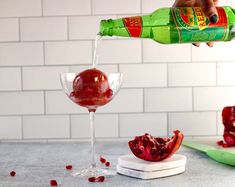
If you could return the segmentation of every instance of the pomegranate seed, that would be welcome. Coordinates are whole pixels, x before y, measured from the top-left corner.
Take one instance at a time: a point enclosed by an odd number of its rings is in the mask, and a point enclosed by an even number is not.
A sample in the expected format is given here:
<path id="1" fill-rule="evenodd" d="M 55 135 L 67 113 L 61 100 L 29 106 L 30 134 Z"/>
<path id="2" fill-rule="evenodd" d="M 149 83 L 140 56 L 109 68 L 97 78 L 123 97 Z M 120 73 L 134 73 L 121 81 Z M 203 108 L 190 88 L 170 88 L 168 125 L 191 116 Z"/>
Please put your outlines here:
<path id="1" fill-rule="evenodd" d="M 72 165 L 67 165 L 66 168 L 68 170 L 72 170 Z"/>
<path id="2" fill-rule="evenodd" d="M 105 162 L 105 164 L 108 168 L 110 166 L 110 162 Z"/>
<path id="3" fill-rule="evenodd" d="M 92 177 L 88 178 L 88 181 L 91 182 L 95 182 L 96 180 L 96 178 L 95 177 Z"/>
<path id="4" fill-rule="evenodd" d="M 222 140 L 220 141 L 218 141 L 217 144 L 219 145 L 223 145 L 224 144 Z"/>
<path id="5" fill-rule="evenodd" d="M 101 156 L 100 157 L 100 161 L 101 163 L 105 163 L 106 161 L 106 159 Z"/>
<path id="6" fill-rule="evenodd" d="M 55 180 L 51 180 L 50 183 L 51 186 L 58 186 L 57 181 Z"/>
<path id="7" fill-rule="evenodd" d="M 231 145 L 227 144 L 226 144 L 221 145 L 225 148 L 231 147 Z"/>
<path id="8" fill-rule="evenodd" d="M 16 172 L 15 171 L 11 171 L 10 174 L 10 176 L 14 177 L 16 174 Z"/>
<path id="9" fill-rule="evenodd" d="M 98 182 L 102 182 L 106 179 L 105 178 L 104 176 L 101 176 L 97 177 L 97 179 Z"/>

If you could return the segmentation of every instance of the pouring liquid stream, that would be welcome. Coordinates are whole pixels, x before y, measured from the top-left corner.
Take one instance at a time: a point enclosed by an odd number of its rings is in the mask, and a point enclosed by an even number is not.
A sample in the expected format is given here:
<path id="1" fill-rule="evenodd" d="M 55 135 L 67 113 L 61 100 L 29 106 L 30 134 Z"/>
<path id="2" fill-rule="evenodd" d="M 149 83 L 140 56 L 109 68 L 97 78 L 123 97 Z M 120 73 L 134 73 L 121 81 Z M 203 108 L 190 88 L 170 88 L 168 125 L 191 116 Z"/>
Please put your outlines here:
<path id="1" fill-rule="evenodd" d="M 93 60 L 92 67 L 95 68 L 96 66 L 97 64 L 98 66 L 99 51 L 99 44 L 102 38 L 103 37 L 99 34 L 98 33 L 95 39 L 94 52 L 93 56 Z"/>

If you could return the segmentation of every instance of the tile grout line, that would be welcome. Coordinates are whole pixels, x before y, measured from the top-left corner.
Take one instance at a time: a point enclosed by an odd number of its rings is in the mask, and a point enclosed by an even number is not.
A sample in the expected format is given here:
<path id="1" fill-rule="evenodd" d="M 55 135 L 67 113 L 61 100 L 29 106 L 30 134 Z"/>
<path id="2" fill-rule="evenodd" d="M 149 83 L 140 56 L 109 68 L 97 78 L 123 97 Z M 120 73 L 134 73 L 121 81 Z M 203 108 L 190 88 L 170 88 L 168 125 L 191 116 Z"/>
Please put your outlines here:
<path id="1" fill-rule="evenodd" d="M 121 114 L 117 113 L 118 117 L 118 138 L 122 137 L 120 135 L 120 115 Z"/>
<path id="2" fill-rule="evenodd" d="M 45 41 L 43 41 L 42 44 L 43 52 L 42 50 L 43 54 L 43 64 L 40 66 L 44 67 L 46 65 L 46 61 L 45 48 Z"/>
<path id="3" fill-rule="evenodd" d="M 157 111 L 145 112 L 145 114 L 166 114 L 167 112 L 170 113 L 193 113 L 191 112 L 200 113 L 217 112 L 221 112 L 217 110 L 199 110 L 197 111 Z M 56 115 L 66 116 L 70 114 L 71 115 L 85 115 L 88 113 L 81 113 L 77 112 L 79 113 L 50 113 L 46 115 L 49 116 L 58 116 Z M 34 116 L 41 116 L 45 114 L 39 113 L 33 113 L 31 114 L 26 114 L 22 115 L 25 117 Z M 3 114 L 5 115 L 0 115 L 0 117 L 7 117 L 20 116 L 23 114 Z M 112 113 L 106 112 L 100 112 L 95 115 L 113 115 L 118 113 L 116 112 Z M 117 114 L 143 114 L 143 112 L 120 112 Z"/>
<path id="4" fill-rule="evenodd" d="M 24 140 L 24 132 L 23 123 L 24 119 L 23 121 L 23 115 L 20 116 L 21 120 L 21 139 Z"/>
<path id="5" fill-rule="evenodd" d="M 218 87 L 219 87 L 218 82 L 218 62 L 215 62 L 216 66 L 216 73 L 215 71 L 216 75 L 216 82 L 215 86 Z"/>
<path id="6" fill-rule="evenodd" d="M 193 61 L 192 53 L 193 49 L 193 45 L 191 43 L 190 48 L 190 56 L 191 54 L 190 59 L 191 64 Z"/>
<path id="7" fill-rule="evenodd" d="M 20 44 L 21 40 L 21 20 L 22 19 L 18 18 L 18 41 Z"/>
<path id="8" fill-rule="evenodd" d="M 195 105 L 194 100 L 194 91 L 195 91 L 194 87 L 190 88 L 192 89 L 192 112 L 196 111 L 195 110 L 195 106 L 193 105 Z"/>
<path id="9" fill-rule="evenodd" d="M 46 108 L 46 91 L 43 91 L 43 95 L 44 105 L 44 115 L 45 117 L 47 113 Z"/>
<path id="10" fill-rule="evenodd" d="M 72 122 L 71 118 L 71 114 L 69 114 L 69 139 L 72 139 L 72 127 L 71 120 Z"/>
<path id="11" fill-rule="evenodd" d="M 215 71 L 216 75 L 216 81 L 215 86 L 218 87 L 218 62 L 215 62 L 216 66 L 216 73 Z M 219 112 L 216 111 L 216 135 L 220 134 L 218 132 L 219 125 L 218 127 L 219 124 L 218 123 L 218 114 L 217 113 Z"/>
<path id="12" fill-rule="evenodd" d="M 121 114 L 117 113 L 118 117 L 118 138 L 120 138 L 120 115 Z M 117 64 L 117 71 L 121 73 L 120 70 L 120 64 Z M 121 87 L 120 89 L 122 89 Z"/>
<path id="13" fill-rule="evenodd" d="M 66 20 L 67 22 L 67 41 L 70 41 L 70 37 L 69 34 L 70 36 L 69 31 L 69 24 L 70 26 L 69 21 L 69 17 L 68 15 Z"/>
<path id="14" fill-rule="evenodd" d="M 192 103 L 191 101 L 192 107 L 192 112 L 194 112 L 194 87 L 193 86 L 191 87 L 192 93 Z M 192 53 L 193 49 L 193 45 L 191 43 L 190 48 L 190 53 L 191 57 L 190 55 L 191 61 L 191 65 L 193 61 Z"/>
<path id="15" fill-rule="evenodd" d="M 166 112 L 166 116 L 167 124 L 167 136 L 170 136 L 169 131 L 170 124 L 169 123 L 169 112 Z"/>
<path id="16" fill-rule="evenodd" d="M 23 84 L 23 68 L 21 65 L 20 69 L 21 77 L 21 91 L 20 89 L 19 93 L 22 93 L 24 87 Z M 23 131 L 24 133 L 23 122 L 23 115 L 19 116 L 21 117 L 21 139 L 24 139 L 24 134 Z"/>
<path id="17" fill-rule="evenodd" d="M 216 135 L 218 135 L 218 124 L 219 126 L 218 121 L 218 116 L 217 112 L 215 112 L 216 114 Z"/>
<path id="18" fill-rule="evenodd" d="M 59 89 L 28 89 L 12 90 L 1 90 L 0 93 L 17 93 L 23 92 L 21 93 L 34 92 L 44 92 L 42 91 L 49 92 L 58 92 L 63 91 L 62 88 L 57 88 Z M 167 87 L 123 87 L 120 89 L 125 90 L 141 90 L 142 94 L 143 92 L 143 90 L 150 89 L 159 90 L 163 89 L 167 89 Z M 188 87 L 170 87 L 168 88 L 177 89 L 187 89 L 194 90 L 196 88 L 218 88 L 215 86 L 207 86 L 199 87 L 201 86 L 195 87 L 190 87 L 186 86 Z M 235 87 L 235 86 L 222 86 L 218 87 L 221 88 L 233 89 L 234 91 Z"/>
<path id="19" fill-rule="evenodd" d="M 146 106 L 145 101 L 145 90 L 146 92 L 145 88 L 142 88 L 142 110 L 143 112 L 141 113 L 145 113 L 145 109 L 146 111 L 145 106 Z M 144 64 L 144 53 L 143 55 L 144 52 L 144 48 L 143 50 L 144 44 L 143 39 L 141 39 L 141 64 Z M 143 5 L 142 0 L 140 0 L 140 13 L 142 16 L 142 7 L 143 9 L 142 5 L 142 3 Z"/>
<path id="20" fill-rule="evenodd" d="M 20 74 L 21 78 L 20 76 L 21 80 L 21 88 L 22 89 L 18 90 L 18 92 L 20 92 L 24 91 L 24 87 L 23 78 L 23 67 L 21 65 L 20 70 L 20 72 L 21 76 Z M 17 91 L 16 91 L 16 92 L 17 92 Z"/>
<path id="21" fill-rule="evenodd" d="M 93 13 L 93 0 L 90 0 L 90 13 L 93 17 L 94 14 Z"/>
<path id="22" fill-rule="evenodd" d="M 167 83 L 166 88 L 168 88 L 170 87 L 169 80 L 169 65 L 170 64 L 166 63 L 166 75 L 167 73 L 166 77 L 167 81 L 166 79 L 166 85 Z"/>
<path id="23" fill-rule="evenodd" d="M 41 0 L 41 14 L 42 18 L 44 14 L 43 11 L 43 3 L 44 5 L 43 0 Z"/>
<path id="24" fill-rule="evenodd" d="M 166 63 L 166 88 L 169 88 L 169 63 Z M 169 125 L 170 127 L 169 122 L 169 112 L 166 112 L 166 116 L 167 124 L 166 124 L 167 126 L 166 129 L 167 127 L 166 131 L 168 137 L 169 135 Z"/>

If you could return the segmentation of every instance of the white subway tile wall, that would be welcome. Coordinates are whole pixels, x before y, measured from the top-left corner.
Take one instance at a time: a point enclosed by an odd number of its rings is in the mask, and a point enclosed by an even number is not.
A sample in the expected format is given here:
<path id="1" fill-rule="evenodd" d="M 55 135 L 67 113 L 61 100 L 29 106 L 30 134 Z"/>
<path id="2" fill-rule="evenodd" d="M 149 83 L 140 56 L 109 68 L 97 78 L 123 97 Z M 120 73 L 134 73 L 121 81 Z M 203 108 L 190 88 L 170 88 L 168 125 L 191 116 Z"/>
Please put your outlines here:
<path id="1" fill-rule="evenodd" d="M 26 66 L 43 65 L 44 63 L 43 58 L 44 60 L 43 51 L 43 44 L 41 43 L 30 42 L 26 43 L 27 42 L 11 43 L 6 43 L 2 42 L 4 43 L 0 43 L 0 66 Z"/>
<path id="2" fill-rule="evenodd" d="M 109 15 L 110 16 L 73 16 L 69 17 L 69 39 L 72 40 L 80 39 L 83 40 L 85 39 L 90 40 L 94 40 L 94 39 L 99 31 L 100 20 L 107 19 L 115 19 L 116 17 L 117 16 L 113 16 Z"/>
<path id="3" fill-rule="evenodd" d="M 0 34 L 0 41 L 18 41 L 19 39 L 19 24 L 18 24 L 19 22 L 17 18 L 10 18 L 6 19 L 0 19 L 0 29 L 1 27 Z"/>
<path id="4" fill-rule="evenodd" d="M 64 41 L 62 42 L 46 42 L 45 45 L 45 64 L 50 65 L 59 65 L 84 64 L 91 64 L 92 62 L 92 42 L 90 41 Z"/>
<path id="5" fill-rule="evenodd" d="M 66 72 L 78 72 L 91 67 L 92 63 L 95 37 L 99 30 L 99 22 L 103 19 L 116 18 L 135 15 L 148 14 L 159 8 L 172 6 L 174 0 L 58 0 L 0 0 L 0 136 L 0 140 L 7 141 L 11 140 L 22 141 L 47 141 L 75 139 L 77 140 L 89 138 L 89 119 L 87 110 L 71 102 L 61 89 L 59 74 Z M 165 45 L 157 43 L 149 39 L 135 39 L 116 37 L 107 37 L 100 42 L 99 55 L 99 63 L 96 67 L 108 73 L 121 71 L 124 75 L 122 88 L 114 100 L 107 105 L 98 109 L 95 117 L 97 138 L 106 138 L 110 139 L 129 138 L 147 132 L 157 136 L 170 136 L 175 129 L 179 129 L 187 136 L 222 136 L 223 130 L 221 111 L 225 105 L 235 105 L 235 78 L 234 74 L 235 64 L 234 48 L 235 42 L 217 42 L 214 47 L 210 48 L 203 44 L 198 48 L 189 44 L 179 45 Z M 235 1 L 220 0 L 220 6 L 227 5 L 235 7 Z"/>
<path id="6" fill-rule="evenodd" d="M 120 114 L 120 137 L 133 137 L 137 135 L 142 135 L 148 132 L 155 136 L 167 136 L 167 114 L 165 113 L 158 113 L 160 114 L 152 113 L 142 113 L 138 114 Z"/>
<path id="7" fill-rule="evenodd" d="M 95 133 L 96 137 L 99 138 L 117 138 L 119 133 L 118 131 L 119 127 L 118 116 L 117 114 L 97 114 L 94 121 L 96 126 Z M 72 115 L 71 118 L 71 137 L 74 138 L 89 138 L 90 136 L 90 132 L 89 115 Z"/>
<path id="8" fill-rule="evenodd" d="M 65 17 L 43 17 L 37 18 L 33 17 L 35 18 L 21 18 L 20 21 L 20 32 L 21 36 L 20 36 L 22 41 L 31 41 L 60 40 L 67 40 L 68 33 L 67 32 L 67 18 Z"/>

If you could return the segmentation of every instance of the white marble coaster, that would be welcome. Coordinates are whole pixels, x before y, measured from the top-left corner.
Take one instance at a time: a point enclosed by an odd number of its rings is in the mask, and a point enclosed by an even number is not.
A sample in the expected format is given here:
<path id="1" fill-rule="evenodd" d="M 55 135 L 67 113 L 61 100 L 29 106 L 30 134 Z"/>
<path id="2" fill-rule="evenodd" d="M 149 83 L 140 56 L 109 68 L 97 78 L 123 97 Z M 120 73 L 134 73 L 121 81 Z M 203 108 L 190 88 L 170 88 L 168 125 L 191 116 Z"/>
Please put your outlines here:
<path id="1" fill-rule="evenodd" d="M 173 156 L 169 158 L 159 162 L 152 162 L 143 160 L 138 158 L 133 155 L 124 155 L 119 157 L 118 160 L 118 165 L 124 168 L 127 168 L 135 170 L 144 171 L 148 172 L 155 171 L 163 170 L 175 168 L 183 166 L 185 166 L 186 162 L 186 157 L 182 155 L 176 154 L 173 155 Z"/>
<path id="2" fill-rule="evenodd" d="M 118 165 L 117 166 L 117 172 L 124 175 L 137 178 L 144 179 L 152 179 L 164 177 L 170 176 L 182 173 L 185 171 L 185 165 L 183 166 L 178 167 L 170 169 L 156 171 L 148 172 L 141 171 L 135 170 L 130 169 L 122 167 Z"/>

